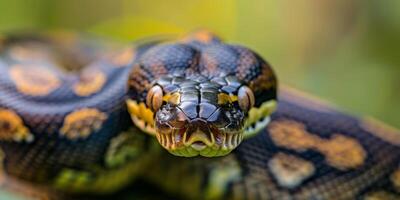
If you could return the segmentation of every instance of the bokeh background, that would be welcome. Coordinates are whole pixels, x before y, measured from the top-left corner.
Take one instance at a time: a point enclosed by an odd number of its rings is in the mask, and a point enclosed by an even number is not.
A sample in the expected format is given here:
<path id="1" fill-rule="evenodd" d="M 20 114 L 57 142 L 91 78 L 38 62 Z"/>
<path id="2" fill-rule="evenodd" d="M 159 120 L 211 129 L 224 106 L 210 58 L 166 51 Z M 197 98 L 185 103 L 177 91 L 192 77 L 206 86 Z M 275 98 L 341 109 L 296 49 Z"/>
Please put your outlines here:
<path id="1" fill-rule="evenodd" d="M 0 32 L 41 30 L 68 30 L 88 32 L 121 41 L 131 41 L 145 36 L 176 33 L 180 34 L 198 28 L 207 28 L 217 33 L 228 41 L 247 45 L 261 54 L 274 66 L 281 82 L 306 91 L 336 104 L 344 110 L 359 115 L 370 115 L 396 127 L 400 127 L 400 0 L 365 1 L 359 0 L 338 0 L 332 1 L 310 0 L 299 1 L 287 0 L 272 1 L 260 0 L 193 0 L 189 1 L 181 0 L 132 0 L 70 0 L 66 1 L 40 0 L 23 1 L 19 0 L 8 1 L 0 0 Z"/>

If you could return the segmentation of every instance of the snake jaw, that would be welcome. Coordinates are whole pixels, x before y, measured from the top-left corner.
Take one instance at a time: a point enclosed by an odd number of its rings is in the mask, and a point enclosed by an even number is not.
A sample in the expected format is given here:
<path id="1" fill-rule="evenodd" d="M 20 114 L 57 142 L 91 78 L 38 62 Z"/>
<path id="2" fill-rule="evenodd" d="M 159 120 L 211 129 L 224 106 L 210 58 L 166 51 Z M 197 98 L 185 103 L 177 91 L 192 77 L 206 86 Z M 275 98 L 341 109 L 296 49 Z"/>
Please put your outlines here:
<path id="1" fill-rule="evenodd" d="M 275 100 L 271 100 L 265 102 L 260 106 L 257 108 L 253 108 L 249 111 L 247 119 L 244 126 L 245 128 L 244 132 L 244 136 L 245 138 L 249 138 L 257 134 L 258 133 L 268 125 L 271 119 L 271 114 L 276 110 L 277 106 L 277 101 Z"/>
<path id="2" fill-rule="evenodd" d="M 255 97 L 253 92 L 250 87 L 242 83 L 235 77 L 231 76 L 223 78 L 215 78 L 210 79 L 200 75 L 188 78 L 180 75 L 169 75 L 161 77 L 153 83 L 148 92 L 146 98 L 146 103 L 142 102 L 138 103 L 134 100 L 128 101 L 128 108 L 136 125 L 147 132 L 155 134 L 160 144 L 167 150 L 176 155 L 190 157 L 201 155 L 202 156 L 210 157 L 226 155 L 239 145 L 243 139 L 251 136 L 257 133 L 268 124 L 268 120 L 264 118 L 270 115 L 277 105 L 275 100 L 268 101 L 259 106 L 255 106 Z M 153 129 L 149 129 L 144 125 L 151 125 Z"/>
<path id="3" fill-rule="evenodd" d="M 184 145 L 186 146 L 190 146 L 194 144 L 195 143 L 202 143 L 203 145 L 210 146 L 214 145 L 215 141 L 213 134 L 204 132 L 203 132 L 199 129 L 191 133 L 187 133 L 186 131 L 186 138 Z"/>
<path id="4" fill-rule="evenodd" d="M 192 148 L 197 151 L 201 151 L 205 149 L 207 147 L 206 144 L 205 144 L 202 142 L 193 142 L 195 143 L 191 144 L 191 148 Z"/>

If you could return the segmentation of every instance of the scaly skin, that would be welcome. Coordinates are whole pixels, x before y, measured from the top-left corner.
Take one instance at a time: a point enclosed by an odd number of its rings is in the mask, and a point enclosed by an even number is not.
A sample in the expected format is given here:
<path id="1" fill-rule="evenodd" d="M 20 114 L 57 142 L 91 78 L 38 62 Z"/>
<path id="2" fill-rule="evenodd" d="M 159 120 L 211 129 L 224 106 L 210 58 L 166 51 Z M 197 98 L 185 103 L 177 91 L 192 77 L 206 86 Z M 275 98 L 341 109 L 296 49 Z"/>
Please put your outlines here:
<path id="1" fill-rule="evenodd" d="M 243 139 L 256 134 L 268 124 L 270 114 L 276 109 L 276 93 L 277 81 L 274 73 L 268 63 L 253 51 L 243 46 L 224 43 L 215 36 L 207 32 L 199 32 L 177 41 L 159 44 L 138 55 L 129 77 L 129 98 L 127 102 L 129 111 L 135 124 L 144 131 L 156 136 L 161 145 L 171 153 L 178 156 L 192 157 L 200 155 L 207 157 L 223 156 L 229 153 L 239 145 Z"/>
<path id="2" fill-rule="evenodd" d="M 206 32 L 200 32 L 171 44 L 151 41 L 116 52 L 105 44 L 88 41 L 72 36 L 55 37 L 7 36 L 1 39 L 0 82 L 0 150 L 4 155 L 2 161 L 5 174 L 38 184 L 50 186 L 58 190 L 73 193 L 107 193 L 117 190 L 134 179 L 153 157 L 143 155 L 153 151 L 146 136 L 133 135 L 131 117 L 137 127 L 148 132 L 147 127 L 156 128 L 162 134 L 168 133 L 161 128 L 164 122 L 173 122 L 161 117 L 162 110 L 174 108 L 185 114 L 184 124 L 180 126 L 184 131 L 180 136 L 182 142 L 157 135 L 163 147 L 176 155 L 185 156 L 201 155 L 210 157 L 226 155 L 240 144 L 244 136 L 254 132 L 252 126 L 272 113 L 276 104 L 276 80 L 270 66 L 253 52 L 243 47 L 223 44 L 214 36 Z M 176 94 L 181 96 L 173 106 L 169 98 L 166 105 L 161 105 L 160 110 L 155 109 L 155 95 L 145 98 L 152 82 L 163 89 L 162 99 L 174 95 L 167 90 L 175 85 L 180 89 Z M 175 83 L 185 75 L 189 75 L 182 84 Z M 168 112 L 164 116 L 175 117 L 174 113 Z M 230 62 L 237 62 L 236 66 L 229 66 Z M 227 75 L 222 78 L 220 71 Z M 174 122 L 172 129 L 178 128 Z M 262 123 L 258 128 L 267 125 Z M 193 80 L 198 81 L 193 85 Z"/>
<path id="3" fill-rule="evenodd" d="M 335 109 L 291 89 L 281 88 L 277 111 L 272 115 L 270 124 L 254 137 L 247 140 L 228 156 L 217 158 L 182 158 L 173 156 L 161 150 L 159 146 L 152 138 L 133 127 L 125 103 L 126 86 L 130 69 L 155 43 L 144 44 L 135 49 L 129 48 L 113 57 L 104 56 L 107 52 L 94 51 L 98 49 L 108 50 L 104 47 L 81 48 L 82 40 L 72 46 L 71 52 L 79 51 L 72 60 L 66 58 L 70 51 L 62 44 L 30 38 L 19 42 L 15 39 L 2 41 L 2 56 L 0 60 L 0 139 L 2 167 L 7 176 L 39 184 L 40 191 L 17 187 L 7 178 L 2 179 L 3 185 L 18 193 L 24 193 L 29 197 L 44 199 L 99 199 L 100 197 L 81 196 L 81 193 L 103 194 L 115 191 L 138 177 L 158 185 L 166 191 L 184 199 L 382 199 L 398 199 L 400 186 L 400 133 L 368 119 L 358 119 L 339 112 Z M 81 73 L 80 79 L 51 66 L 62 64 L 69 68 L 88 63 L 91 59 L 96 62 Z M 270 114 L 274 106 L 269 105 L 262 111 L 250 113 L 248 118 L 255 122 L 262 117 Z M 193 45 L 201 45 L 212 37 L 200 33 L 182 42 L 194 41 Z M 137 189 L 129 189 L 103 198 L 127 198 Z M 262 109 L 263 99 L 254 105 Z M 128 94 L 131 101 L 135 99 L 135 92 Z M 60 192 L 77 193 L 73 197 Z M 132 115 L 148 119 L 147 115 Z M 150 112 L 143 108 L 143 114 Z M 95 55 L 101 55 L 99 60 Z"/>
<path id="4" fill-rule="evenodd" d="M 280 90 L 278 110 L 272 115 L 271 122 L 266 129 L 256 136 L 245 141 L 239 147 L 226 157 L 207 159 L 203 158 L 187 159 L 165 155 L 154 165 L 147 169 L 147 179 L 160 187 L 184 199 L 302 199 L 341 200 L 364 199 L 394 200 L 400 198 L 400 132 L 370 118 L 356 118 L 338 111 L 336 108 L 301 92 L 285 87 Z"/>
<path id="5" fill-rule="evenodd" d="M 146 45 L 152 45 L 151 42 L 138 47 L 137 51 L 129 47 L 122 51 L 116 51 L 104 44 L 65 36 L 59 38 L 15 36 L 17 37 L 5 37 L 1 42 L 0 77 L 0 150 L 3 156 L 1 162 L 4 170 L 7 175 L 45 186 L 50 186 L 58 190 L 75 193 L 107 193 L 117 190 L 133 180 L 136 175 L 153 157 L 144 155 L 145 152 L 152 152 L 154 148 L 150 144 L 145 134 L 132 134 L 134 127 L 132 123 L 125 104 L 128 75 L 136 53 L 146 49 Z M 62 68 L 69 68 L 72 72 L 66 72 Z M 82 71 L 74 71 L 82 67 Z"/>

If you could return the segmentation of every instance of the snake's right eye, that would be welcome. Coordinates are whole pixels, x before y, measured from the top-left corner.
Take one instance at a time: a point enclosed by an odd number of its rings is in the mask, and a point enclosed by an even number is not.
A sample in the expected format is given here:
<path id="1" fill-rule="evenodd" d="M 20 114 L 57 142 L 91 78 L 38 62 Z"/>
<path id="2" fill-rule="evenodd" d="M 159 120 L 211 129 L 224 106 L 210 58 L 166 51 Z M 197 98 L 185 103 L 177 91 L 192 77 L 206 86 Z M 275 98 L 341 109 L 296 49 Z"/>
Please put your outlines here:
<path id="1" fill-rule="evenodd" d="M 254 94 L 251 89 L 247 86 L 242 86 L 239 88 L 238 95 L 238 101 L 240 108 L 246 112 L 248 111 L 254 106 L 255 102 L 255 98 Z"/>
<path id="2" fill-rule="evenodd" d="M 158 85 L 155 85 L 149 90 L 146 98 L 146 102 L 147 106 L 153 110 L 153 111 L 157 111 L 161 106 L 163 102 L 163 92 L 162 88 Z"/>

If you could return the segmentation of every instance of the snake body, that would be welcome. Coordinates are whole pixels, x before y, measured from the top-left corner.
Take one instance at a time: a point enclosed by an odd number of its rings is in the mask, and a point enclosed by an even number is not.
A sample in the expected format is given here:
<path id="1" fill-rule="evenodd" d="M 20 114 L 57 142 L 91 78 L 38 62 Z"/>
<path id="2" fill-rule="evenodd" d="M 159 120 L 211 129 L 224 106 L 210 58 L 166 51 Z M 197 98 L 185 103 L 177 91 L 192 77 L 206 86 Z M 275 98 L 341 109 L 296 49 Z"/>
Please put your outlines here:
<path id="1" fill-rule="evenodd" d="M 127 81 L 133 56 L 132 48 L 127 49 L 115 56 L 104 56 L 99 58 L 105 51 L 101 52 L 96 50 L 104 47 L 94 45 L 89 42 L 85 43 L 73 38 L 72 42 L 64 43 L 59 39 L 43 37 L 24 37 L 5 38 L 2 42 L 2 57 L 0 65 L 0 132 L 2 152 L 4 156 L 3 167 L 7 174 L 30 181 L 54 186 L 58 188 L 73 191 L 107 191 L 114 190 L 122 184 L 127 182 L 136 169 L 138 164 L 146 161 L 134 162 L 135 156 L 149 147 L 138 148 L 143 139 L 133 139 L 128 130 L 133 126 L 125 104 L 127 89 Z M 73 60 L 66 60 L 59 59 L 67 56 L 74 52 Z M 70 183 L 68 179 L 81 178 L 81 183 Z M 97 179 L 90 186 L 84 187 L 90 181 Z M 106 181 L 110 177 L 115 177 L 114 181 Z M 64 70 L 69 66 L 73 67 L 68 71 Z M 121 165 L 127 164 L 125 168 L 121 170 Z M 122 174 L 121 178 L 115 178 L 118 174 Z"/>
<path id="2" fill-rule="evenodd" d="M 257 135 L 245 141 L 235 150 L 227 156 L 210 160 L 205 158 L 187 159 L 164 155 L 157 165 L 152 165 L 147 170 L 148 180 L 172 193 L 187 199 L 290 199 L 309 200 L 313 199 L 334 200 L 351 200 L 355 199 L 366 200 L 376 199 L 383 200 L 395 200 L 400 199 L 399 181 L 400 165 L 400 132 L 370 117 L 362 118 L 356 118 L 339 111 L 336 107 L 307 94 L 288 87 L 281 87 L 279 94 L 279 104 L 277 110 L 271 117 L 271 122 L 266 129 Z"/>
<path id="3" fill-rule="evenodd" d="M 6 175 L 52 188 L 59 192 L 78 193 L 107 193 L 115 191 L 138 177 L 160 186 L 166 191 L 184 198 L 203 199 L 353 199 L 359 198 L 394 199 L 399 198 L 400 184 L 400 138 L 396 131 L 371 120 L 354 118 L 291 89 L 280 89 L 278 110 L 269 117 L 276 108 L 277 94 L 277 82 L 272 69 L 259 55 L 242 46 L 225 44 L 217 37 L 207 32 L 197 32 L 173 42 L 149 41 L 117 52 L 105 45 L 73 39 L 66 40 L 38 37 L 6 37 L 1 40 L 0 77 L 0 140 L 2 168 Z M 193 157 L 199 155 L 208 157 L 223 156 L 218 158 L 182 158 L 177 156 Z M 118 194 L 122 199 L 130 192 Z M 155 135 L 159 143 L 154 142 L 151 135 Z M 165 149 L 176 156 L 164 152 L 159 146 Z M 250 138 L 240 145 L 243 138 Z"/>

